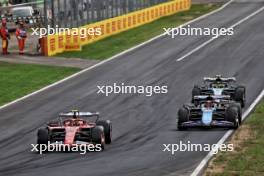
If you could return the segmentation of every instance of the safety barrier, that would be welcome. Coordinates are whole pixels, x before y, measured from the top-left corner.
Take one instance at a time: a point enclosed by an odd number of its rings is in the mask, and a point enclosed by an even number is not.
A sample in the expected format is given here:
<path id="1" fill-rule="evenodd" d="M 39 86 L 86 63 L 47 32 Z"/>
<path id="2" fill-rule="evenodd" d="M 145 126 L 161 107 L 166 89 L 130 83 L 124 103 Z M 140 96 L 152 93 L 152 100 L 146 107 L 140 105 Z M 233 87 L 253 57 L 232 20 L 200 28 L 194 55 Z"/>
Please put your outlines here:
<path id="1" fill-rule="evenodd" d="M 173 0 L 170 2 L 164 3 L 151 7 L 124 15 L 109 19 L 98 22 L 84 26 L 82 26 L 78 29 L 83 28 L 89 29 L 90 28 L 96 29 L 97 28 L 101 28 L 101 35 L 97 36 L 95 35 L 89 35 L 83 39 L 78 35 L 73 35 L 61 34 L 49 35 L 45 38 L 43 43 L 42 48 L 43 53 L 47 56 L 51 56 L 65 51 L 81 50 L 82 45 L 86 45 L 102 39 L 109 36 L 128 30 L 153 21 L 165 16 L 171 15 L 178 12 L 188 10 L 191 5 L 191 0 Z"/>

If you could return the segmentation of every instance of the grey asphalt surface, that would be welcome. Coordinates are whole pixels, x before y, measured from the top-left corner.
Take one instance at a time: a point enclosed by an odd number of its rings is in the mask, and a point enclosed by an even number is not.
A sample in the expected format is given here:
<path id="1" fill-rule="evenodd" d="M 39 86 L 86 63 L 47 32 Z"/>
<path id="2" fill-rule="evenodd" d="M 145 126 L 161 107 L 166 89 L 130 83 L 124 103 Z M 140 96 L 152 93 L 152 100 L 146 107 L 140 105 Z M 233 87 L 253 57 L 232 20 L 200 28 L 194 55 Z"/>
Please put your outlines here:
<path id="1" fill-rule="evenodd" d="M 175 156 L 167 152 L 162 152 L 163 148 L 162 144 L 178 144 L 181 140 L 184 144 L 189 141 L 194 144 L 214 144 L 221 138 L 226 131 L 225 129 L 200 129 L 185 131 L 177 131 L 176 122 L 177 109 L 190 100 L 191 87 L 205 76 L 212 76 L 219 74 L 226 76 L 236 76 L 239 82 L 247 87 L 247 108 L 258 95 L 264 87 L 264 72 L 263 68 L 264 62 L 264 37 L 263 33 L 264 25 L 264 10 L 262 12 L 235 28 L 234 36 L 221 37 L 213 42 L 208 46 L 179 62 L 175 60 L 210 38 L 202 36 L 184 36 L 173 39 L 164 37 L 127 54 L 84 73 L 74 78 L 20 102 L 0 110 L 0 175 L 31 176 L 85 176 L 89 175 L 100 176 L 108 175 L 121 176 L 134 176 L 189 175 L 204 157 L 207 152 L 176 152 Z M 77 108 L 84 111 L 100 111 L 103 119 L 110 119 L 113 123 L 113 144 L 109 145 L 104 152 L 81 155 L 77 153 L 52 153 L 41 155 L 31 152 L 31 143 L 35 143 L 37 129 L 50 120 L 55 118 L 59 112 Z M 263 6 L 264 2 L 250 2 L 244 3 L 233 3 L 221 11 L 193 24 L 192 27 L 228 27 Z M 112 95 L 108 97 L 97 94 L 97 85 L 111 85 L 115 82 L 120 83 L 124 82 L 129 85 L 168 85 L 168 94 L 148 96 L 141 95 Z"/>

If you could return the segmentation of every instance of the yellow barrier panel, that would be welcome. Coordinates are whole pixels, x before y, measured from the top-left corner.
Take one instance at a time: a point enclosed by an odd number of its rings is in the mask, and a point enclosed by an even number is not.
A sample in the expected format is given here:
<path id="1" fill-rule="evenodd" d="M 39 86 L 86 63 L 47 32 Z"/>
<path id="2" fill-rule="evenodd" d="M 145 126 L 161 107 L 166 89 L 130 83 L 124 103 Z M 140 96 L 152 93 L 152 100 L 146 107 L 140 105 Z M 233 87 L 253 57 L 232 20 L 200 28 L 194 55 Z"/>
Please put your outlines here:
<path id="1" fill-rule="evenodd" d="M 79 35 L 66 35 L 66 37 L 65 50 L 63 51 L 80 51 L 81 49 L 81 44 L 80 40 L 81 40 Z"/>
<path id="2" fill-rule="evenodd" d="M 57 37 L 58 39 L 56 40 L 58 40 L 57 44 L 58 44 L 57 48 L 57 52 L 60 53 L 64 51 L 65 49 L 65 42 L 66 44 L 65 40 L 65 38 L 66 40 L 65 35 L 59 35 L 58 33 Z"/>
<path id="3" fill-rule="evenodd" d="M 59 34 L 51 35 L 47 36 L 46 45 L 47 43 L 47 53 L 44 54 L 50 56 L 66 51 L 80 51 L 83 45 L 89 44 L 107 37 L 141 25 L 151 22 L 164 16 L 172 15 L 172 14 L 189 9 L 191 5 L 191 0 L 172 0 L 172 1 L 164 3 L 144 9 L 134 12 L 120 16 L 98 22 L 80 27 L 79 30 L 85 28 L 86 30 L 91 29 L 95 30 L 99 28 L 101 29 L 101 35 L 92 35 L 80 36 L 80 31 L 78 35 Z"/>
<path id="4" fill-rule="evenodd" d="M 48 35 L 47 38 L 47 44 L 48 48 L 47 49 L 49 57 L 51 55 L 53 55 L 57 54 L 58 51 L 56 45 L 56 35 Z"/>

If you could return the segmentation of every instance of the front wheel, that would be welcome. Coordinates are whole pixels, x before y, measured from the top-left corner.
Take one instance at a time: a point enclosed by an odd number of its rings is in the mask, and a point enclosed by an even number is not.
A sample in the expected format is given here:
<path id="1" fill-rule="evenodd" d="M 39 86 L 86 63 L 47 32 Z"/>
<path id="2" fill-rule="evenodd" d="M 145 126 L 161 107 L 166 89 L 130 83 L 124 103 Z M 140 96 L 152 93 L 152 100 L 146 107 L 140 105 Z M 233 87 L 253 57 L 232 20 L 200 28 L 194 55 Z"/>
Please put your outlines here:
<path id="1" fill-rule="evenodd" d="M 237 108 L 231 106 L 227 108 L 226 113 L 226 120 L 233 123 L 233 125 L 234 123 L 233 128 L 236 129 L 238 128 L 240 124 L 239 123 L 238 111 Z"/>
<path id="2" fill-rule="evenodd" d="M 47 128 L 42 128 L 38 130 L 37 137 L 37 144 L 48 144 L 49 138 L 49 133 Z"/>
<path id="3" fill-rule="evenodd" d="M 239 103 L 233 103 L 229 106 L 234 108 L 237 109 L 238 115 L 239 124 L 243 123 L 242 122 L 242 111 L 241 104 Z"/>
<path id="4" fill-rule="evenodd" d="M 187 127 L 183 127 L 182 124 L 183 122 L 187 122 L 189 118 L 188 117 L 189 114 L 188 109 L 187 109 L 183 107 L 180 109 L 179 108 L 178 115 L 178 130 L 185 130 L 186 128 Z"/>

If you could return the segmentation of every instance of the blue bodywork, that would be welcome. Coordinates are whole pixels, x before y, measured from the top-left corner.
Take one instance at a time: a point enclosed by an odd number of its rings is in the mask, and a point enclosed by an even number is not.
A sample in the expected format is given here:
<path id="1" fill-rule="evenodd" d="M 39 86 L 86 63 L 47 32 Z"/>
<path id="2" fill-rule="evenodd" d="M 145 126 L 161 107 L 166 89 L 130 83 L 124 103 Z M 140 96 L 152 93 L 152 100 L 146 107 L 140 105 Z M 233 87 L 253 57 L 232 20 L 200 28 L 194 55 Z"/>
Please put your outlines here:
<path id="1" fill-rule="evenodd" d="M 210 126 L 211 122 L 212 122 L 213 112 L 215 109 L 211 108 L 212 109 L 202 108 L 202 123 L 206 126 Z"/>
<path id="2" fill-rule="evenodd" d="M 215 93 L 213 94 L 218 96 L 223 94 L 221 93 L 225 90 L 222 88 L 212 88 L 212 91 Z"/>
<path id="3" fill-rule="evenodd" d="M 216 109 L 215 107 L 209 108 L 203 107 L 201 108 L 202 114 L 201 120 L 194 121 L 190 121 L 182 123 L 181 126 L 186 127 L 233 127 L 235 123 L 227 121 L 223 120 L 219 121 L 220 120 L 213 120 L 213 114 Z"/>

